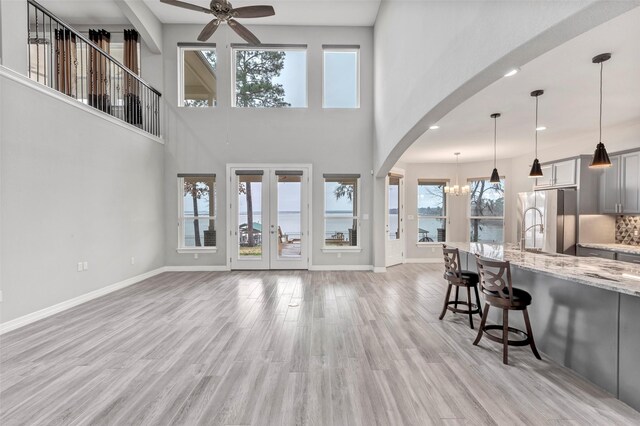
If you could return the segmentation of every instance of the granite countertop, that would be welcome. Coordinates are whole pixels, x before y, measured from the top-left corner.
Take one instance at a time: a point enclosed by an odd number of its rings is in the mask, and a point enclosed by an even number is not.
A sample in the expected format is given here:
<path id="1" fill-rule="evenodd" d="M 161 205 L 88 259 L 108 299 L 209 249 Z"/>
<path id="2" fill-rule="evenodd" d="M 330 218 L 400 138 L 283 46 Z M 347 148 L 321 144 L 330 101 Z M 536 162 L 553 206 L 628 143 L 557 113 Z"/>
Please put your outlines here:
<path id="1" fill-rule="evenodd" d="M 459 242 L 447 243 L 447 245 L 468 253 L 477 254 L 492 259 L 510 261 L 512 265 L 528 271 L 536 272 L 562 279 L 635 296 L 640 296 L 640 266 L 630 263 L 593 257 L 581 257 L 558 254 L 523 252 L 518 248 L 517 244 L 494 244 Z"/>
<path id="2" fill-rule="evenodd" d="M 586 248 L 598 249 L 603 250 L 629 254 L 633 254 L 640 255 L 640 246 L 634 246 L 625 244 L 613 243 L 609 244 L 597 243 L 579 243 L 578 246 Z"/>

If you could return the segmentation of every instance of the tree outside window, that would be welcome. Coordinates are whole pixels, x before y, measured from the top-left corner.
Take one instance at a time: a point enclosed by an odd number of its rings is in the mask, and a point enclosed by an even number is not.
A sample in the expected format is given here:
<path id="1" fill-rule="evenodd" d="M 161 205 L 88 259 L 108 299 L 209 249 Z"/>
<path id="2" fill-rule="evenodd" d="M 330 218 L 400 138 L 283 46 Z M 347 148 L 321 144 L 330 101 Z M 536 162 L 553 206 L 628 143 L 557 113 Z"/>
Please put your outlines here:
<path id="1" fill-rule="evenodd" d="M 487 179 L 481 179 L 479 180 L 470 180 L 470 241 L 475 242 L 498 243 L 504 242 L 504 179 L 497 183 L 492 183 Z"/>
<path id="2" fill-rule="evenodd" d="M 446 212 L 446 197 L 444 192 L 444 188 L 448 183 L 444 181 L 418 180 L 418 187 L 417 213 L 418 221 L 418 235 L 417 239 L 418 243 L 423 243 L 442 242 L 446 241 L 446 225 L 447 221 Z"/>

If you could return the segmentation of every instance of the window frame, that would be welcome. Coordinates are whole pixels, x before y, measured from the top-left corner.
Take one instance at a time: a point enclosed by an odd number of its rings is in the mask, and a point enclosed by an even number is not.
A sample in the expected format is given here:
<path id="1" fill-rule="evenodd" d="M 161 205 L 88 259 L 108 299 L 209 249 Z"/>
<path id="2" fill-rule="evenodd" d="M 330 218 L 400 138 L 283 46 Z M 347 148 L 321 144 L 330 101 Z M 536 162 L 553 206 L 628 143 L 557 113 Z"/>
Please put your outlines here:
<path id="1" fill-rule="evenodd" d="M 218 107 L 219 100 L 218 97 L 218 77 L 217 73 L 218 67 L 218 51 L 215 43 L 178 43 L 177 47 L 178 51 L 177 58 L 178 58 L 177 69 L 178 67 L 177 73 L 178 91 L 177 89 L 178 102 L 177 107 L 182 108 L 189 109 L 214 108 Z M 214 50 L 216 54 L 216 97 L 214 105 L 202 107 L 185 106 L 184 101 L 185 101 L 184 78 L 185 73 L 184 68 L 184 51 L 200 51 L 202 50 Z"/>
<path id="2" fill-rule="evenodd" d="M 472 220 L 502 220 L 502 241 L 498 242 L 476 242 L 483 244 L 505 244 L 505 212 L 507 209 L 507 201 L 506 192 L 507 184 L 505 176 L 499 176 L 503 186 L 504 196 L 503 212 L 502 216 L 471 216 L 471 190 L 469 194 L 469 200 L 467 204 L 467 215 L 469 228 L 467 228 L 467 241 L 474 243 L 477 243 L 471 240 L 470 229 Z M 471 183 L 484 180 L 485 181 L 490 181 L 490 177 L 479 177 L 475 178 L 467 178 L 467 184 L 472 187 Z"/>
<path id="3" fill-rule="evenodd" d="M 322 45 L 322 77 L 321 81 L 322 91 L 322 108 L 332 110 L 355 110 L 361 108 L 361 60 L 360 45 Z M 344 53 L 347 52 L 356 52 L 356 106 L 352 107 L 332 107 L 326 106 L 325 91 L 326 61 L 325 53 Z"/>
<path id="4" fill-rule="evenodd" d="M 241 44 L 231 43 L 230 48 L 231 57 L 230 64 L 231 68 L 230 72 L 231 96 L 231 107 L 234 108 L 252 110 L 281 110 L 304 109 L 309 108 L 309 57 L 307 44 L 261 44 L 257 46 L 244 43 Z M 245 107 L 237 106 L 236 101 L 236 51 L 245 50 L 284 51 L 301 51 L 305 52 L 305 71 L 304 75 L 305 89 L 305 102 L 304 106 L 276 107 Z"/>
<path id="5" fill-rule="evenodd" d="M 435 179 L 427 178 L 429 179 L 419 178 L 417 185 L 416 198 L 417 202 L 416 207 L 416 216 L 417 228 L 416 237 L 417 239 L 416 244 L 418 247 L 423 246 L 429 246 L 440 245 L 444 242 L 435 241 L 431 242 L 420 242 L 419 237 L 420 219 L 444 219 L 445 227 L 445 242 L 448 242 L 448 234 L 447 229 L 450 224 L 450 220 L 448 216 L 448 208 L 447 195 L 444 191 L 444 186 L 443 189 L 443 199 L 444 203 L 443 208 L 444 215 L 440 216 L 432 215 L 421 215 L 420 212 L 419 199 L 420 193 L 419 189 L 421 185 L 427 185 L 442 184 L 447 187 L 451 181 L 448 179 Z"/>
<path id="6" fill-rule="evenodd" d="M 186 173 L 182 174 L 178 174 L 177 182 L 178 190 L 178 238 L 176 251 L 179 253 L 216 253 L 219 241 L 216 236 L 216 246 L 189 247 L 184 244 L 185 240 L 185 228 L 184 224 L 186 220 L 195 218 L 213 220 L 214 222 L 214 230 L 217 230 L 217 202 L 216 198 L 217 190 L 217 179 L 216 174 L 198 173 Z M 184 181 L 185 177 L 192 177 L 213 178 L 213 189 L 209 192 L 213 195 L 214 211 L 214 216 L 207 215 L 189 216 L 184 216 Z"/>
<path id="7" fill-rule="evenodd" d="M 352 219 L 357 220 L 357 244 L 354 246 L 332 246 L 326 245 L 327 225 L 327 214 L 326 193 L 327 175 L 323 176 L 323 220 L 322 247 L 322 252 L 358 252 L 362 251 L 361 240 L 361 203 L 360 199 L 361 189 L 361 175 L 357 174 L 348 174 L 331 174 L 335 177 L 356 178 L 356 195 L 355 206 L 357 214 L 355 215 L 343 215 L 331 216 L 331 218 Z"/>

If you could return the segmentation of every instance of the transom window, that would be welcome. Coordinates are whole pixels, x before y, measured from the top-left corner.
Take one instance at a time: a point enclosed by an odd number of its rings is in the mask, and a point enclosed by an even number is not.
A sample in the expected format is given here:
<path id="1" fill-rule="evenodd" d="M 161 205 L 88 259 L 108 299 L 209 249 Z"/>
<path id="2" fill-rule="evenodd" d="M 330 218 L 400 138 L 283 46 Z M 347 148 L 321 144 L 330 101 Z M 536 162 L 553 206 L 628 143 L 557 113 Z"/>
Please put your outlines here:
<path id="1" fill-rule="evenodd" d="M 446 211 L 446 195 L 443 188 L 449 183 L 445 180 L 426 180 L 418 179 L 417 204 L 418 232 L 417 239 L 418 243 L 427 243 L 442 242 L 446 241 L 447 212 Z"/>
<path id="2" fill-rule="evenodd" d="M 179 52 L 180 77 L 179 86 L 179 106 L 188 107 L 212 107 L 217 105 L 217 77 L 216 70 L 217 60 L 215 44 L 201 44 L 199 45 L 179 45 Z"/>
<path id="3" fill-rule="evenodd" d="M 499 243 L 504 242 L 504 192 L 505 182 L 503 178 L 499 183 L 491 183 L 488 178 L 474 179 L 469 179 L 470 191 L 470 242 Z"/>
<path id="4" fill-rule="evenodd" d="M 248 108 L 307 108 L 307 60 L 306 45 L 285 46 L 249 47 L 245 45 L 232 45 L 233 59 L 233 83 L 234 91 L 233 106 Z"/>
<path id="5" fill-rule="evenodd" d="M 324 240 L 325 248 L 336 248 L 336 249 L 348 247 L 355 248 L 359 247 L 360 238 L 359 233 L 360 224 L 359 207 L 359 194 L 360 174 L 325 174 L 324 197 L 325 201 L 324 218 Z"/>
<path id="6" fill-rule="evenodd" d="M 359 46 L 339 46 L 323 45 L 323 108 L 359 108 L 360 99 L 359 86 Z"/>
<path id="7" fill-rule="evenodd" d="M 215 190 L 215 174 L 178 174 L 178 181 L 180 190 L 179 203 L 179 237 L 178 248 L 188 249 L 201 248 L 205 249 L 217 247 L 215 223 L 216 219 Z"/>

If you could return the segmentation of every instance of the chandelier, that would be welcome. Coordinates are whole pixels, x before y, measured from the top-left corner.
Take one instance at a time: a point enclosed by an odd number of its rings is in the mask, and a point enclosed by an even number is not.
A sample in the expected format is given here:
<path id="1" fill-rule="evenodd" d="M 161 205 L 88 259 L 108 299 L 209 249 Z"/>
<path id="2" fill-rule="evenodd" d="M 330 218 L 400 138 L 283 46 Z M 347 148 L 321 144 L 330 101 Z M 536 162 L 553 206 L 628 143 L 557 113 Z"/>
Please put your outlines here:
<path id="1" fill-rule="evenodd" d="M 450 194 L 456 196 L 464 195 L 469 194 L 470 190 L 470 185 L 465 185 L 460 187 L 459 183 L 458 170 L 458 158 L 461 153 L 458 152 L 453 154 L 456 156 L 456 178 L 455 185 L 451 186 L 445 186 L 444 191 L 446 194 Z"/>

